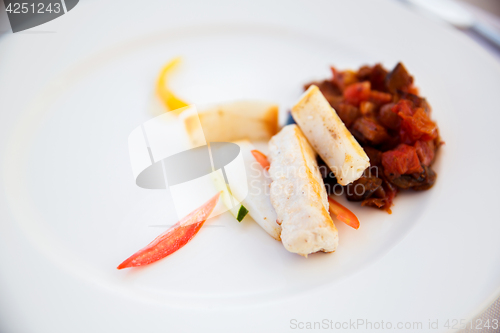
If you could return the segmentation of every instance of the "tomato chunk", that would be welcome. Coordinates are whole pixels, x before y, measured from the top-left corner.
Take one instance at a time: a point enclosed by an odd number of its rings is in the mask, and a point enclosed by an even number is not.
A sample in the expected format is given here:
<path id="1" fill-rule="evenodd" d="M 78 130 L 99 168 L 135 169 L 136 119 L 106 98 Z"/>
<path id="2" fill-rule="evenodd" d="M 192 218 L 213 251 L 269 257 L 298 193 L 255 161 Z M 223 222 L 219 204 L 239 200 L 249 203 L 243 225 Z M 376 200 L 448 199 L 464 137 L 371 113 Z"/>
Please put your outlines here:
<path id="1" fill-rule="evenodd" d="M 392 95 L 387 93 L 382 92 L 373 90 L 371 90 L 370 93 L 370 100 L 374 102 L 379 104 L 383 104 L 388 103 L 392 101 Z"/>
<path id="2" fill-rule="evenodd" d="M 392 111 L 398 115 L 401 119 L 400 132 L 400 138 L 402 143 L 413 145 L 418 140 L 427 141 L 435 139 L 438 135 L 437 126 L 429 117 L 429 115 L 424 108 L 420 107 L 415 108 L 412 102 L 406 99 L 402 99 L 392 107 Z"/>
<path id="3" fill-rule="evenodd" d="M 409 144 L 413 144 L 418 140 L 427 141 L 435 139 L 438 135 L 437 128 L 436 124 L 430 119 L 428 115 L 423 108 L 416 108 L 415 112 L 410 116 L 402 113 L 398 113 L 402 120 L 400 131 L 400 136 L 403 143 Z"/>
<path id="4" fill-rule="evenodd" d="M 415 95 L 419 95 L 419 89 L 415 86 L 413 84 L 408 88 L 408 92 Z"/>
<path id="5" fill-rule="evenodd" d="M 402 99 L 392 107 L 392 112 L 393 112 L 399 115 L 411 116 L 414 114 L 412 102 L 406 99 Z"/>
<path id="6" fill-rule="evenodd" d="M 414 146 L 416 150 L 418 156 L 421 163 L 426 166 L 430 166 L 434 158 L 435 152 L 434 142 L 432 140 L 430 141 L 417 141 Z"/>
<path id="7" fill-rule="evenodd" d="M 396 149 L 387 151 L 382 154 L 382 164 L 384 168 L 384 173 L 389 179 L 393 179 L 398 177 L 403 174 L 420 173 L 424 171 L 421 165 L 415 148 L 411 146 L 404 144 L 400 144 Z"/>
<path id="8" fill-rule="evenodd" d="M 359 106 L 362 101 L 367 101 L 370 97 L 371 85 L 369 81 L 363 81 L 365 82 L 355 83 L 347 86 L 343 93 L 345 100 L 352 105 Z"/>

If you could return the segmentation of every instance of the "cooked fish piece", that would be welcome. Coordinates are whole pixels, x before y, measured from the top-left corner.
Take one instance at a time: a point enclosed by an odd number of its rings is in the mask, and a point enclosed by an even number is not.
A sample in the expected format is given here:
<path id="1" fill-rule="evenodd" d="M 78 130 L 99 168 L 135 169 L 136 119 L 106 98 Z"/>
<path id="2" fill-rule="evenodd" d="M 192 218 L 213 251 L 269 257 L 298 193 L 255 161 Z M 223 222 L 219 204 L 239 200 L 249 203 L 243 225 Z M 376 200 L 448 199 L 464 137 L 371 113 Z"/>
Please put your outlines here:
<path id="1" fill-rule="evenodd" d="M 285 127 L 269 141 L 270 174 L 272 179 L 271 188 L 271 202 L 274 207 L 282 227 L 281 238 L 283 244 L 288 251 L 305 256 L 318 251 L 329 252 L 335 251 L 338 244 L 338 232 L 329 214 L 328 196 L 316 160 L 316 154 L 297 125 L 290 125 Z"/>
<path id="2" fill-rule="evenodd" d="M 339 184 L 346 185 L 360 178 L 363 172 L 370 164 L 368 157 L 362 148 L 346 127 L 335 111 L 330 105 L 317 86 L 311 85 L 302 96 L 297 104 L 292 108 L 291 112 L 293 117 L 314 149 L 321 157 L 335 175 Z"/>

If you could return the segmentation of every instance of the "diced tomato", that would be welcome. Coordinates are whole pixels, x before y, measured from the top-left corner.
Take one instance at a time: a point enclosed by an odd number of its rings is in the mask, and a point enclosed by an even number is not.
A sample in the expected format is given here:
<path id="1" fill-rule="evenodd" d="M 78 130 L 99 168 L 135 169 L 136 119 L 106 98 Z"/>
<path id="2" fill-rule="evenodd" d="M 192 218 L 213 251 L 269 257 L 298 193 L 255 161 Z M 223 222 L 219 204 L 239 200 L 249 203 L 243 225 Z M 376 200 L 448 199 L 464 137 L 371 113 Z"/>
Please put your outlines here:
<path id="1" fill-rule="evenodd" d="M 358 219 L 354 213 L 353 213 L 348 209 L 330 197 L 329 198 L 329 208 L 330 214 L 335 216 L 336 218 L 350 226 L 355 229 L 358 229 L 360 224 Z"/>
<path id="2" fill-rule="evenodd" d="M 343 93 L 344 97 L 347 102 L 356 106 L 359 106 L 360 102 L 367 101 L 370 97 L 371 86 L 369 81 L 363 81 L 365 82 L 355 83 L 347 86 Z"/>
<path id="3" fill-rule="evenodd" d="M 408 144 L 413 144 L 418 140 L 427 141 L 435 139 L 438 135 L 437 128 L 436 124 L 430 119 L 428 115 L 423 108 L 416 108 L 412 116 L 407 115 L 402 112 L 399 113 L 399 115 L 402 119 L 400 130 L 400 137 L 402 142 Z"/>
<path id="4" fill-rule="evenodd" d="M 419 107 L 415 108 L 412 102 L 406 99 L 402 99 L 392 107 L 392 111 L 400 117 L 402 121 L 400 128 L 400 136 L 401 142 L 412 145 L 418 140 L 427 141 L 435 139 L 437 136 L 437 126 L 429 117 L 429 115 L 425 112 L 424 108 Z"/>
<path id="5" fill-rule="evenodd" d="M 373 90 L 371 90 L 370 93 L 370 100 L 374 102 L 379 104 L 383 104 L 388 103 L 392 101 L 392 96 L 391 94 Z"/>
<path id="6" fill-rule="evenodd" d="M 408 88 L 408 92 L 414 95 L 419 95 L 419 89 L 415 86 L 413 84 Z"/>
<path id="7" fill-rule="evenodd" d="M 259 164 L 266 170 L 268 170 L 270 166 L 270 162 L 268 161 L 267 156 L 258 150 L 252 150 L 251 152 L 254 157 Z"/>
<path id="8" fill-rule="evenodd" d="M 131 256 L 116 268 L 121 269 L 146 265 L 157 261 L 171 254 L 181 248 L 191 240 L 195 236 L 206 220 L 210 216 L 218 201 L 220 193 L 218 193 L 208 201 L 178 222 L 171 228 L 156 238 L 148 245 Z"/>
<path id="9" fill-rule="evenodd" d="M 393 179 L 405 174 L 420 173 L 424 171 L 421 165 L 415 148 L 411 146 L 404 144 L 400 144 L 396 149 L 387 151 L 382 154 L 382 164 L 384 168 L 384 173 L 389 179 Z"/>
<path id="10" fill-rule="evenodd" d="M 430 166 L 434 158 L 435 152 L 433 139 L 429 141 L 417 141 L 414 146 L 416 150 L 418 156 L 421 163 L 422 164 L 426 166 Z"/>
<path id="11" fill-rule="evenodd" d="M 414 114 L 413 107 L 413 103 L 410 101 L 406 99 L 400 99 L 392 108 L 392 112 L 393 112 L 399 115 L 402 114 L 407 116 L 411 116 Z"/>

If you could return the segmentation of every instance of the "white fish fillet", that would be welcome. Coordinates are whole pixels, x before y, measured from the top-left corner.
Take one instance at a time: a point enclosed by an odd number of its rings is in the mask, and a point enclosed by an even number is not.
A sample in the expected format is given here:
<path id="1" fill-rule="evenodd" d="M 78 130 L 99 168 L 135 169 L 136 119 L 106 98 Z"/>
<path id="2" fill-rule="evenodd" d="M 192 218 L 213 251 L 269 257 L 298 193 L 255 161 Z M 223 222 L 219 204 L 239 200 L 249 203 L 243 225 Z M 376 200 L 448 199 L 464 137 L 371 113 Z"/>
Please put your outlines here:
<path id="1" fill-rule="evenodd" d="M 362 148 L 346 127 L 335 111 L 330 105 L 317 86 L 311 85 L 307 91 L 303 94 L 299 101 L 291 110 L 293 117 L 314 149 L 321 157 L 335 175 L 339 184 L 346 185 L 360 178 L 364 170 L 370 165 L 368 157 Z"/>
<path id="2" fill-rule="evenodd" d="M 290 125 L 283 128 L 278 134 L 273 137 L 269 143 L 271 165 L 269 172 L 273 181 L 271 185 L 271 202 L 275 209 L 282 228 L 281 237 L 282 243 L 288 251 L 305 256 L 318 251 L 329 252 L 335 251 L 338 244 L 338 232 L 329 214 L 328 198 L 322 178 L 317 165 L 315 153 L 300 129 L 295 125 Z"/>

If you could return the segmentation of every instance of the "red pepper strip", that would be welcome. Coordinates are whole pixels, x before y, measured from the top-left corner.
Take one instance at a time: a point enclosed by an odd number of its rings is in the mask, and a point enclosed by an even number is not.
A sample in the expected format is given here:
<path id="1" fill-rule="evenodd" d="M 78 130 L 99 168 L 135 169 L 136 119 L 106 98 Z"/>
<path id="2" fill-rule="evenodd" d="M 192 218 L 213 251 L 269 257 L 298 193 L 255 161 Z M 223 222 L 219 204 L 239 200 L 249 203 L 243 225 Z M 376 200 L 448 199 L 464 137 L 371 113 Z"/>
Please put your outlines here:
<path id="1" fill-rule="evenodd" d="M 359 229 L 359 221 L 355 214 L 345 207 L 333 199 L 329 197 L 329 208 L 330 214 L 335 216 L 341 221 L 345 223 L 355 229 Z"/>
<path id="2" fill-rule="evenodd" d="M 265 154 L 264 154 L 258 150 L 252 150 L 251 152 L 254 157 L 261 166 L 266 170 L 268 170 L 270 166 L 270 163 L 267 158 Z"/>
<path id="3" fill-rule="evenodd" d="M 148 245 L 134 254 L 119 265 L 117 269 L 141 266 L 155 262 L 171 254 L 181 248 L 195 236 L 215 207 L 219 198 L 220 192 L 208 201 L 178 222 L 171 228 L 156 238 Z"/>

